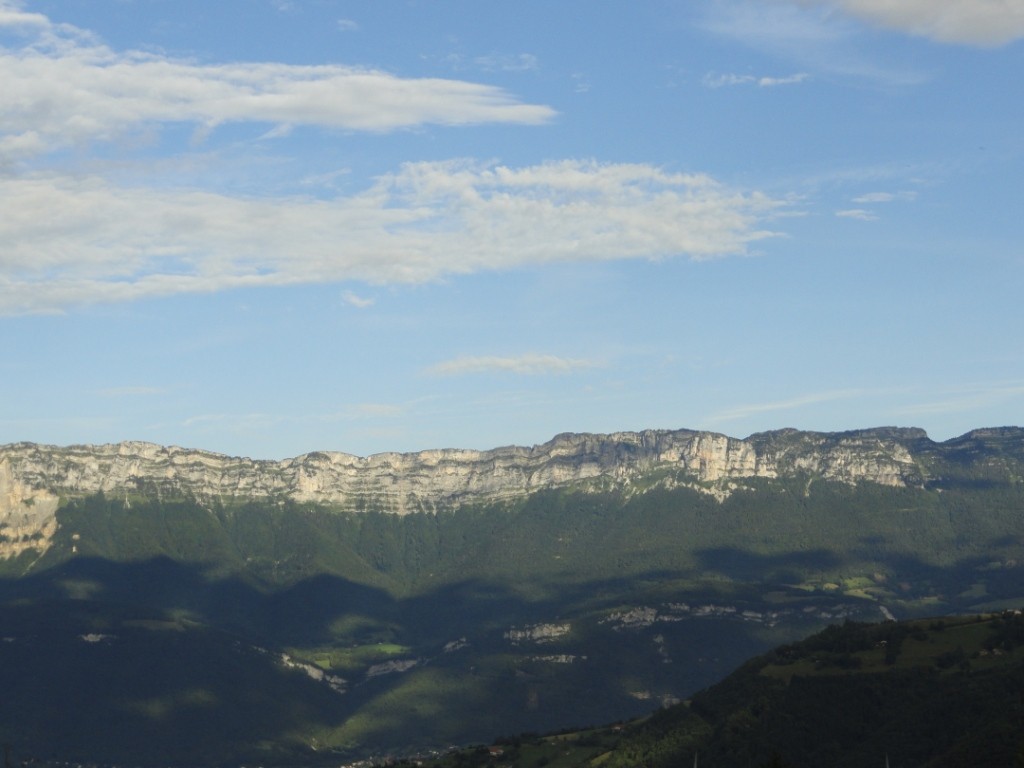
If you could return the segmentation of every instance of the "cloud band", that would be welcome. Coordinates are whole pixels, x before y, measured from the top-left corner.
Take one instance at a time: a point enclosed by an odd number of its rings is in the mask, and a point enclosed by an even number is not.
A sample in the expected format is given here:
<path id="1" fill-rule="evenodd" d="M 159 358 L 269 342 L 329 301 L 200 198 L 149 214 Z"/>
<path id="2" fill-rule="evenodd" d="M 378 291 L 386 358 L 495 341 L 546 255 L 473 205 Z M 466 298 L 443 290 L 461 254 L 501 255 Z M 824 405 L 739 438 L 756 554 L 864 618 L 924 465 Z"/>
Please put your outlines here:
<path id="1" fill-rule="evenodd" d="M 56 311 L 78 304 L 120 301 L 179 293 L 211 292 L 235 287 L 357 280 L 377 284 L 425 282 L 447 275 L 506 269 L 553 262 L 684 256 L 697 259 L 744 253 L 751 242 L 773 234 L 760 226 L 782 203 L 757 193 L 746 194 L 727 189 L 705 176 L 667 173 L 647 165 L 563 161 L 517 169 L 463 162 L 409 164 L 380 179 L 362 194 L 326 200 L 307 198 L 244 198 L 203 191 L 119 187 L 99 178 L 38 174 L 27 177 L 0 177 L 0 240 L 6 244 L 0 256 L 0 314 Z"/>

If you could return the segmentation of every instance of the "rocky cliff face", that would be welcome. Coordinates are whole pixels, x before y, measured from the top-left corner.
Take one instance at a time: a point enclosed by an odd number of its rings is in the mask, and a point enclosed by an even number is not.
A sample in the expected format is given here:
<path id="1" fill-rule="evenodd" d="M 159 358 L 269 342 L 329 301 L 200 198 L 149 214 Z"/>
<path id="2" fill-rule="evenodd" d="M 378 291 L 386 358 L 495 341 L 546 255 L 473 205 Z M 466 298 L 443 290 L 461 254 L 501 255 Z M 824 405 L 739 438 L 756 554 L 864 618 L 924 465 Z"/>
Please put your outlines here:
<path id="1" fill-rule="evenodd" d="M 12 468 L 11 462 L 4 457 L 0 461 L 0 557 L 14 557 L 28 550 L 44 552 L 48 547 L 57 528 L 56 515 L 59 498 L 44 487 L 26 483 Z"/>
<path id="2" fill-rule="evenodd" d="M 562 434 L 539 446 L 498 448 L 490 451 L 436 450 L 408 454 L 384 453 L 364 458 L 337 452 L 316 452 L 278 462 L 236 458 L 208 452 L 134 442 L 113 445 L 58 447 L 21 443 L 0 447 L 0 551 L 8 556 L 49 539 L 55 527 L 54 514 L 60 496 L 83 496 L 102 491 L 109 495 L 171 497 L 186 495 L 202 500 L 279 499 L 327 504 L 349 510 L 375 509 L 399 514 L 440 509 L 470 502 L 491 502 L 519 497 L 541 489 L 580 485 L 628 488 L 652 476 L 665 483 L 690 485 L 723 496 L 741 486 L 744 479 L 807 476 L 849 483 L 867 482 L 895 486 L 919 486 L 928 479 L 928 464 L 921 456 L 934 457 L 944 444 L 932 443 L 922 431 L 886 428 L 845 433 L 811 433 L 788 430 L 759 434 L 743 440 L 712 433 L 686 430 L 627 432 L 606 435 Z M 1024 430 L 1013 430 L 1008 438 L 1020 443 Z"/>

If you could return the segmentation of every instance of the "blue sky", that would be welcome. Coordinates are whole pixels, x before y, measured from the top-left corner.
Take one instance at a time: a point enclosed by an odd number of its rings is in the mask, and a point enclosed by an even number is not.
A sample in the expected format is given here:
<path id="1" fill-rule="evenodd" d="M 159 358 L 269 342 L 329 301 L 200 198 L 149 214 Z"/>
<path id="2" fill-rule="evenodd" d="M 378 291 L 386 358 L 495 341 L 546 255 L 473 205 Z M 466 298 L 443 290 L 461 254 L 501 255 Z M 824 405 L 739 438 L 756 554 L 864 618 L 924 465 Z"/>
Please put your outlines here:
<path id="1" fill-rule="evenodd" d="M 89 443 L 143 440 L 261 458 L 282 458 L 320 449 L 356 453 L 540 443 L 560 432 L 694 427 L 738 436 L 781 427 L 836 431 L 889 424 L 923 427 L 938 440 L 978 427 L 1020 423 L 1024 399 L 1024 97 L 1023 0 L 697 0 L 691 2 L 223 0 L 0 0 L 0 442 Z"/>

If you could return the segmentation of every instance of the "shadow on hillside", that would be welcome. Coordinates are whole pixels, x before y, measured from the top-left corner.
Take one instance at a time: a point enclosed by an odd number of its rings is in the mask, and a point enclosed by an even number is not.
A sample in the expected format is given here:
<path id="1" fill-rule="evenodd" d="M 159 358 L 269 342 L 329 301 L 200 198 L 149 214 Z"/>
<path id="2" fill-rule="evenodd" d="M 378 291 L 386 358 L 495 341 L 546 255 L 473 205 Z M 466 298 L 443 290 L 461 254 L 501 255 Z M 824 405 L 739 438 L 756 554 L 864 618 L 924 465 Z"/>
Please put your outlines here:
<path id="1" fill-rule="evenodd" d="M 661 611 L 670 600 L 745 601 L 753 609 L 763 593 L 803 581 L 807 576 L 873 563 L 883 572 L 885 586 L 901 599 L 936 595 L 935 612 L 1020 595 L 1020 570 L 1010 564 L 998 568 L 975 554 L 938 565 L 899 551 L 884 534 L 862 535 L 859 548 L 839 553 L 824 548 L 763 554 L 732 546 L 694 549 L 695 570 L 658 569 L 575 582 L 559 581 L 549 573 L 501 581 L 467 578 L 403 598 L 337 575 L 321 574 L 274 587 L 247 575 L 218 575 L 208 567 L 162 556 L 128 563 L 79 556 L 19 579 L 0 579 L 0 633 L 11 640 L 0 645 L 0 723 L 41 746 L 54 738 L 53 722 L 63 723 L 56 748 L 66 757 L 145 764 L 157 755 L 169 764 L 209 764 L 252 754 L 253 744 L 288 744 L 295 734 L 345 727 L 349 719 L 374 717 L 362 733 L 382 740 L 392 731 L 412 740 L 442 733 L 456 741 L 596 722 L 656 708 L 657 701 L 629 697 L 627 688 L 666 679 L 710 682 L 769 645 L 759 626 L 734 618 L 646 625 L 587 637 L 588 664 L 551 669 L 510 657 L 507 630 L 545 623 L 572 622 L 587 614 L 594 633 L 598 614 L 628 607 L 653 607 Z M 353 680 L 344 695 L 276 663 L 277 653 L 289 646 L 309 648 L 341 643 L 356 645 L 391 643 L 412 647 L 422 662 L 415 674 Z M 443 645 L 464 638 L 497 661 L 481 662 L 484 656 L 444 656 Z M 992 549 L 1019 548 L 1019 538 L 1003 536 L 990 540 Z M 522 648 L 520 656 L 561 653 L 559 645 Z M 673 652 L 675 665 L 666 665 L 658 648 Z M 818 594 L 816 602 L 851 598 Z M 696 670 L 713 653 L 715 665 Z"/>
<path id="2" fill-rule="evenodd" d="M 876 544 L 850 554 L 855 561 L 872 562 L 879 564 L 879 584 L 888 588 L 895 597 L 908 600 L 930 600 L 935 602 L 930 612 L 969 612 L 986 603 L 1024 598 L 1024 582 L 1018 560 L 1014 558 L 1005 559 L 997 553 L 1020 548 L 1018 537 L 998 537 L 989 541 L 990 555 L 968 555 L 952 560 L 947 564 L 931 562 L 915 555 L 881 549 Z M 924 613 L 929 611 L 927 603 L 920 608 Z"/>
<path id="3" fill-rule="evenodd" d="M 469 578 L 440 585 L 422 593 L 398 598 L 386 590 L 330 574 L 319 574 L 280 587 L 242 575 L 212 576 L 209 568 L 164 557 L 125 563 L 98 558 L 77 557 L 19 579 L 0 579 L 0 603 L 8 606 L 64 603 L 71 606 L 98 603 L 118 607 L 119 615 L 160 611 L 168 618 L 190 619 L 270 645 L 311 647 L 331 644 L 344 637 L 354 644 L 388 641 L 420 646 L 450 642 L 466 634 L 501 633 L 518 624 L 569 618 L 575 613 L 608 610 L 639 600 L 653 600 L 661 583 L 675 590 L 697 589 L 707 594 L 717 584 L 729 585 L 728 594 L 737 595 L 737 586 L 794 585 L 807 579 L 873 565 L 897 595 L 902 581 L 908 583 L 914 596 L 930 590 L 957 608 L 954 598 L 980 580 L 986 583 L 992 599 L 1015 596 L 1020 589 L 1020 572 L 1014 559 L 992 562 L 989 556 L 970 555 L 952 561 L 947 565 L 931 563 L 918 556 L 891 550 L 885 536 L 873 534 L 861 537 L 861 547 L 841 553 L 821 548 L 764 554 L 737 547 L 712 547 L 694 550 L 695 570 L 662 569 L 578 582 L 556 581 L 548 574 L 499 582 Z M 1020 550 L 1020 538 L 1007 535 L 989 540 L 992 551 Z M 6 624 L 17 630 L 17 615 L 10 615 Z M 747 590 L 755 597 L 761 589 Z M 719 581 L 700 581 L 715 576 Z"/>
<path id="4" fill-rule="evenodd" d="M 8 605 L 56 604 L 103 604 L 117 607 L 119 616 L 162 614 L 163 618 L 189 620 L 250 637 L 253 641 L 282 645 L 293 644 L 312 645 L 332 639 L 331 623 L 348 616 L 373 616 L 377 623 L 395 623 L 399 617 L 399 604 L 384 590 L 323 573 L 284 587 L 274 588 L 241 576 L 211 577 L 209 569 L 201 565 L 184 563 L 163 556 L 142 561 L 121 563 L 99 558 L 74 558 L 48 570 L 18 579 L 0 580 L 0 601 Z"/>
<path id="5" fill-rule="evenodd" d="M 700 570 L 718 574 L 741 581 L 792 583 L 801 581 L 806 571 L 821 572 L 833 570 L 845 560 L 838 554 L 828 550 L 794 551 L 767 555 L 733 547 L 716 547 L 699 550 L 695 553 Z"/>
<path id="6" fill-rule="evenodd" d="M 876 597 L 881 600 L 887 594 L 904 609 L 922 613 L 971 611 L 980 605 L 1024 598 L 1024 580 L 1021 573 L 1021 537 L 1009 535 L 995 537 L 979 548 L 989 554 L 949 557 L 948 562 L 935 562 L 898 549 L 899 544 L 882 535 L 872 534 L 861 537 L 859 546 L 843 553 L 821 549 L 767 555 L 733 547 L 708 548 L 695 552 L 701 569 L 733 580 L 766 584 L 796 584 L 835 579 L 842 575 L 867 578 L 869 587 L 877 589 Z"/>
<path id="7" fill-rule="evenodd" d="M 329 726 L 338 720 L 337 696 L 329 688 L 279 664 L 277 655 L 240 639 L 237 634 L 178 619 L 179 609 L 165 610 L 136 603 L 107 602 L 113 592 L 125 592 L 120 583 L 103 584 L 94 581 L 91 598 L 65 599 L 58 595 L 61 586 L 11 590 L 12 584 L 4 584 L 4 598 L 17 591 L 23 595 L 0 606 L 4 640 L 0 645 L 0 724 L 20 755 L 103 764 L 215 765 L 243 761 L 279 760 L 289 755 L 311 759 L 307 748 L 293 737 L 314 725 Z M 183 576 L 182 587 L 188 583 L 187 569 L 170 568 L 167 563 L 144 563 L 125 568 L 95 562 L 71 569 L 70 577 L 143 575 L 167 588 L 166 578 Z M 237 599 L 244 589 L 221 593 L 217 600 Z M 274 742 L 274 753 L 259 747 Z M 139 598 L 141 586 L 129 591 Z"/>
<path id="8" fill-rule="evenodd" d="M 641 714 L 659 706 L 640 694 L 655 680 L 682 679 L 667 689 L 684 693 L 721 677 L 750 655 L 767 648 L 753 627 L 734 620 L 616 632 L 610 628 L 575 641 L 586 644 L 587 663 L 557 667 L 529 660 L 536 654 L 558 654 L 567 649 L 540 643 L 512 649 L 505 633 L 512 628 L 575 620 L 587 612 L 592 633 L 596 624 L 592 611 L 651 601 L 632 576 L 545 587 L 543 598 L 526 597 L 517 584 L 468 579 L 404 599 L 325 573 L 277 589 L 240 576 L 213 576 L 208 568 L 163 557 L 124 563 L 80 556 L 24 578 L 0 580 L 0 633 L 11 640 L 0 645 L 0 724 L 21 735 L 19 741 L 64 757 L 111 763 L 201 765 L 241 759 L 287 759 L 279 753 L 253 752 L 254 744 L 292 744 L 296 734 L 333 731 L 361 719 L 361 736 L 377 743 L 485 740 L 498 734 L 586 725 Z M 351 679 L 345 695 L 277 663 L 281 649 L 337 644 L 341 640 L 355 646 L 389 643 L 411 646 L 421 663 L 414 674 Z M 650 571 L 638 580 L 655 585 L 679 577 L 676 572 Z M 471 651 L 445 655 L 444 644 L 468 637 Z M 666 668 L 658 647 L 671 647 L 679 666 Z M 304 763 L 315 760 L 293 744 Z M 655 646 L 653 635 L 668 637 Z"/>

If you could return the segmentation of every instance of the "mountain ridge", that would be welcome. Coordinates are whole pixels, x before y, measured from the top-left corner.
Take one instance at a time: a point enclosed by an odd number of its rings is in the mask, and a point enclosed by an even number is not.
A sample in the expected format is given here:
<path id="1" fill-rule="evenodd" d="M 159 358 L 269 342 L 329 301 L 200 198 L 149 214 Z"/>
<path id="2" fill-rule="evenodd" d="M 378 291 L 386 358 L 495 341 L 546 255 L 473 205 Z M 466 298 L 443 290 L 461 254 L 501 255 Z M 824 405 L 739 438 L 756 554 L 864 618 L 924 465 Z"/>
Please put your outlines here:
<path id="1" fill-rule="evenodd" d="M 559 433 L 547 442 L 531 446 L 510 445 L 486 450 L 447 448 L 405 453 L 381 452 L 364 457 L 337 451 L 314 451 L 278 461 L 251 458 L 139 441 L 61 446 L 22 442 L 0 446 L 0 465 L 7 466 L 8 482 L 72 494 L 140 490 L 145 481 L 191 493 L 198 498 L 284 495 L 297 501 L 336 502 L 358 495 L 388 496 L 386 485 L 398 477 L 415 478 L 417 473 L 432 472 L 438 483 L 411 482 L 406 488 L 393 489 L 402 500 L 384 507 L 399 514 L 419 510 L 417 504 L 405 504 L 413 497 L 438 503 L 457 503 L 460 497 L 499 497 L 509 489 L 525 492 L 601 477 L 624 481 L 658 465 L 688 472 L 698 484 L 733 478 L 790 476 L 805 472 L 848 483 L 864 480 L 889 485 L 917 485 L 928 478 L 916 458 L 922 443 L 934 451 L 980 441 L 1010 438 L 1024 445 L 1024 428 L 1013 427 L 977 429 L 942 443 L 933 442 L 920 428 L 880 427 L 839 432 L 819 432 L 785 429 L 756 433 L 741 439 L 713 432 L 684 429 L 606 433 Z"/>
<path id="2" fill-rule="evenodd" d="M 207 451 L 135 441 L 101 445 L 50 446 L 24 442 L 0 446 L 0 557 L 12 557 L 28 549 L 45 550 L 55 531 L 55 513 L 62 499 L 105 493 L 131 498 L 192 498 L 204 503 L 275 500 L 317 504 L 352 512 L 371 510 L 396 514 L 433 513 L 471 503 L 493 503 L 522 498 L 541 490 L 570 487 L 600 490 L 687 486 L 722 499 L 755 481 L 805 477 L 854 485 L 861 482 L 894 487 L 920 487 L 948 476 L 953 453 L 957 462 L 988 466 L 987 472 L 1019 479 L 1024 473 L 1024 428 L 1008 427 L 978 429 L 940 444 L 933 441 L 919 428 L 880 427 L 842 432 L 811 432 L 788 429 L 756 433 L 743 440 L 718 433 L 683 429 L 608 433 L 562 433 L 537 446 L 503 446 L 489 450 L 437 449 L 408 453 L 386 452 L 363 457 L 335 451 L 317 451 L 278 461 L 229 456 Z"/>
<path id="3" fill-rule="evenodd" d="M 918 429 L 881 428 L 833 434 L 780 430 L 739 439 L 688 430 L 558 436 L 540 446 L 358 457 L 322 451 L 276 463 L 142 443 L 62 448 L 24 443 L 0 448 L 0 612 L 7 707 L 0 715 L 0 733 L 37 732 L 26 744 L 61 744 L 56 753 L 82 763 L 102 757 L 112 765 L 196 765 L 195 752 L 211 740 L 241 765 L 257 742 L 291 766 L 293 750 L 338 765 L 341 756 L 473 742 L 502 733 L 546 730 L 633 717 L 710 685 L 751 655 L 802 637 L 827 622 L 1000 610 L 1021 605 L 1024 542 L 1024 428 L 990 428 L 937 444 Z M 283 731 L 264 712 L 247 710 L 250 690 L 273 690 L 299 717 Z M 129 728 L 95 724 L 62 695 L 69 686 L 89 693 L 89 711 L 125 711 L 135 718 Z M 38 726 L 56 702 L 68 704 L 56 721 L 75 728 Z M 160 675 L 130 673 L 121 659 Z M 253 683 L 239 689 L 228 668 Z M 319 503 L 332 491 L 340 503 Z M 192 718 L 211 728 L 190 730 Z"/>

